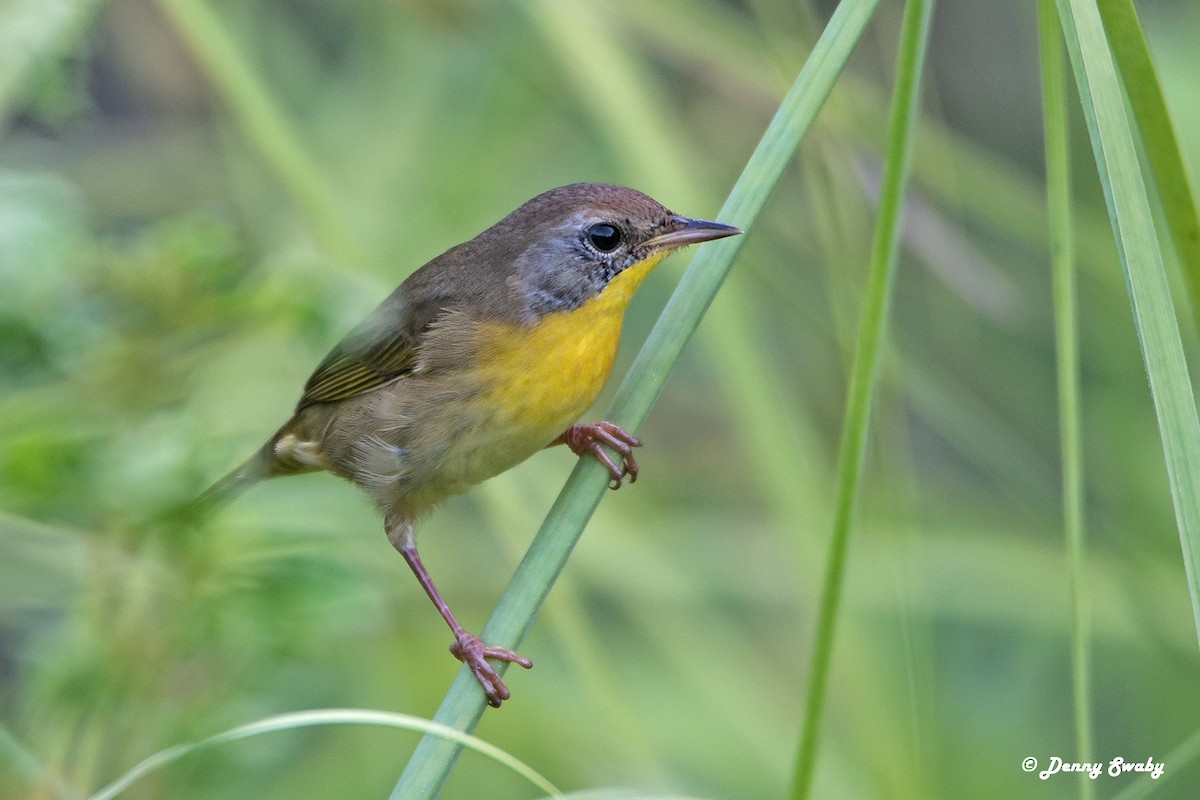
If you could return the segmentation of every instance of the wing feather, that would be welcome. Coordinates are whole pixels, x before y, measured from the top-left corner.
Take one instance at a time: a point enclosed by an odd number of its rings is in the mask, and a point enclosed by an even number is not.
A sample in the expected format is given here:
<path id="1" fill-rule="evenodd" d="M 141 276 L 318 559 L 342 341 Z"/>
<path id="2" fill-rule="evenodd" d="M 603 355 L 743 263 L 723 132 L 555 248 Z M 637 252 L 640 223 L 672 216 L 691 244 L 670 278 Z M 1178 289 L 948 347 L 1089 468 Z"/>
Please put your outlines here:
<path id="1" fill-rule="evenodd" d="M 330 351 L 318 366 L 307 382 L 296 410 L 320 403 L 337 402 L 372 390 L 412 372 L 417 364 L 419 347 L 431 324 L 449 310 L 447 297 L 431 298 L 415 307 L 399 296 L 392 295 Z"/>

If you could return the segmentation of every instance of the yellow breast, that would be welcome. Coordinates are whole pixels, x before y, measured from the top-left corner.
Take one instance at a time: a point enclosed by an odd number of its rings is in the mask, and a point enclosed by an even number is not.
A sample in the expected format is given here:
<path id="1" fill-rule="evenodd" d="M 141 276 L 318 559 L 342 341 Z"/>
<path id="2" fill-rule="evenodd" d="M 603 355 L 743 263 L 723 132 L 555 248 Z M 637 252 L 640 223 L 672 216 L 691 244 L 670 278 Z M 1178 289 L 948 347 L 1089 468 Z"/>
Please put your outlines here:
<path id="1" fill-rule="evenodd" d="M 480 363 L 489 399 L 513 425 L 538 430 L 552 430 L 551 439 L 573 422 L 593 403 L 611 372 L 619 342 L 623 317 L 632 296 L 644 278 L 663 259 L 661 254 L 627 269 L 614 278 L 598 296 L 574 310 L 547 314 L 533 326 L 489 326 L 485 331 L 487 344 L 482 349 Z"/>

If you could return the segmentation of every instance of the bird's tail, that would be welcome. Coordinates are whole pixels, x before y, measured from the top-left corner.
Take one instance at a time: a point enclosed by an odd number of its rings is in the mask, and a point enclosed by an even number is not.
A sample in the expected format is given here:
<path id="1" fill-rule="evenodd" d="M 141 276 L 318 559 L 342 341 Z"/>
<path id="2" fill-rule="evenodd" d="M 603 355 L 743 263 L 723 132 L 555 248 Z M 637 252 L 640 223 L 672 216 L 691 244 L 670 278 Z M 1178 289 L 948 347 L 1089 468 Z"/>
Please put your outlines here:
<path id="1" fill-rule="evenodd" d="M 261 449 L 243 463 L 210 486 L 193 501 L 190 507 L 191 517 L 198 519 L 206 517 L 220 507 L 229 502 L 252 485 L 275 474 L 270 461 Z"/>

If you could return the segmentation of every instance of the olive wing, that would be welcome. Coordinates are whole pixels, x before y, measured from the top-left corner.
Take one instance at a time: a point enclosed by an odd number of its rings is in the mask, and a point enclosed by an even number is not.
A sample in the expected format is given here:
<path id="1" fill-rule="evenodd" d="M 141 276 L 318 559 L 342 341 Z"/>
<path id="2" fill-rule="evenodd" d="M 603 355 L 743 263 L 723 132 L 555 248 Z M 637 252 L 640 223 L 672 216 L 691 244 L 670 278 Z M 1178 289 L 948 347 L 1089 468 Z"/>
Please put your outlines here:
<path id="1" fill-rule="evenodd" d="M 402 302 L 393 296 L 389 298 L 333 348 L 317 367 L 306 384 L 296 412 L 315 404 L 341 401 L 377 388 L 409 373 L 417 366 L 419 348 L 431 325 L 448 311 L 448 298 L 431 298 L 416 306 Z"/>

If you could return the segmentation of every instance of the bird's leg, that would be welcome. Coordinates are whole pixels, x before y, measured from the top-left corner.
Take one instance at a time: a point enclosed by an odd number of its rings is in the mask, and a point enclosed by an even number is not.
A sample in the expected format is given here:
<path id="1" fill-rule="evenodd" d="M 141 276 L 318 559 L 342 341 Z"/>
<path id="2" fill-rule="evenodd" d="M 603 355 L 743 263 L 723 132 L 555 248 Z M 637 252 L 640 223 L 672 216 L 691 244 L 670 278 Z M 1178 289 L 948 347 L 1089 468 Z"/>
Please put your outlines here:
<path id="1" fill-rule="evenodd" d="M 565 444 L 578 456 L 589 454 L 596 458 L 609 472 L 611 478 L 610 489 L 619 489 L 627 474 L 631 483 L 636 481 L 638 474 L 638 467 L 631 448 L 642 446 L 640 440 L 617 425 L 606 421 L 591 424 L 574 424 L 547 446 Z M 619 467 L 604 449 L 603 445 L 610 447 L 621 456 L 622 463 Z"/>
<path id="2" fill-rule="evenodd" d="M 531 661 L 508 649 L 490 646 L 477 636 L 466 631 L 459 623 L 438 590 L 420 558 L 416 548 L 411 523 L 404 523 L 394 537 L 392 520 L 388 519 L 388 531 L 389 539 L 404 558 L 425 591 L 454 634 L 456 640 L 449 648 L 451 653 L 468 667 L 483 689 L 490 706 L 499 707 L 502 701 L 510 698 L 510 691 L 494 668 L 486 659 L 490 658 L 500 661 L 517 664 L 527 669 L 532 667 Z"/>

